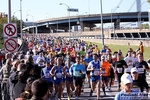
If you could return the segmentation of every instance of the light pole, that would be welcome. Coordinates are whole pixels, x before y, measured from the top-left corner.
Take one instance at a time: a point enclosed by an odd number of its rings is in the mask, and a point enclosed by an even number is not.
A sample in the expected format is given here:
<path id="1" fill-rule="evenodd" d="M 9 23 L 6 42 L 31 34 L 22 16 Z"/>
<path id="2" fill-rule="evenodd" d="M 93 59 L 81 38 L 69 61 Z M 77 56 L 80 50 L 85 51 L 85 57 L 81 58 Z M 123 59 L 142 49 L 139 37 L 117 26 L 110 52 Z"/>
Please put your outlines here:
<path id="1" fill-rule="evenodd" d="M 67 6 L 68 10 L 67 9 L 69 18 L 68 21 L 69 19 L 69 41 L 71 36 L 70 31 L 70 14 L 69 10 L 70 8 L 67 4 L 63 3 L 60 3 L 60 5 L 64 5 Z"/>
<path id="2" fill-rule="evenodd" d="M 22 27 L 22 0 L 20 0 L 20 27 L 21 39 L 23 42 L 23 38 Z"/>
<path id="3" fill-rule="evenodd" d="M 113 14 L 116 10 L 117 8 L 118 10 L 119 6 L 117 6 L 112 9 L 111 10 L 111 28 L 112 30 L 110 31 L 114 30 L 114 31 L 115 32 L 115 27 L 113 26 L 112 21 L 112 12 Z M 114 37 L 115 39 L 115 34 L 116 33 L 114 33 Z"/>
<path id="4" fill-rule="evenodd" d="M 33 29 L 33 35 L 34 33 L 34 17 L 32 15 L 28 14 L 27 16 L 31 16 L 33 21 L 32 23 Z"/>
<path id="5" fill-rule="evenodd" d="M 101 17 L 100 15 L 101 21 L 101 28 L 102 40 L 102 49 L 104 46 L 104 36 L 103 23 L 103 11 L 102 7 L 103 9 L 102 4 L 102 0 L 100 0 L 101 12 Z"/>
<path id="6" fill-rule="evenodd" d="M 58 32 L 58 19 L 57 21 L 57 34 Z"/>
<path id="7" fill-rule="evenodd" d="M 11 0 L 8 0 L 8 23 L 11 23 Z"/>

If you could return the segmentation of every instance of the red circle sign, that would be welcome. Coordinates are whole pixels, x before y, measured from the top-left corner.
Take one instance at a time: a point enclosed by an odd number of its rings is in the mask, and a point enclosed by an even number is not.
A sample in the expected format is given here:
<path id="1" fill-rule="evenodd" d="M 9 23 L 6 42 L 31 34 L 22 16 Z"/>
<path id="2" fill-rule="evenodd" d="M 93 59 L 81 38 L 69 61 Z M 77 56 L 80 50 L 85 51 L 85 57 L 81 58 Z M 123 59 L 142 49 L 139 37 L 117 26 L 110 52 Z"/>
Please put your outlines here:
<path id="1" fill-rule="evenodd" d="M 13 36 L 16 32 L 16 28 L 13 24 L 9 24 L 5 26 L 4 31 L 7 36 Z"/>
<path id="2" fill-rule="evenodd" d="M 16 50 L 18 44 L 17 43 L 14 39 L 10 38 L 11 39 L 6 40 L 4 44 L 5 49 L 9 52 L 12 52 Z"/>

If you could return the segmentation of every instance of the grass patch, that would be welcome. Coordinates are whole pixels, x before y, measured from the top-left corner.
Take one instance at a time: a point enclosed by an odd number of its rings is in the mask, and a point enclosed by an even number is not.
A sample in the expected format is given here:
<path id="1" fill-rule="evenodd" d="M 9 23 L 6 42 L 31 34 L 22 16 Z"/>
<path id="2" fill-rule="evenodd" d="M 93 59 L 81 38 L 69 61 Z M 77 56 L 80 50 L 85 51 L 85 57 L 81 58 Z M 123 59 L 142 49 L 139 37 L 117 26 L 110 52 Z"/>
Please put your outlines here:
<path id="1" fill-rule="evenodd" d="M 120 49 L 122 52 L 124 57 L 125 56 L 129 48 L 132 48 L 134 51 L 138 49 L 138 46 L 133 46 L 129 45 L 131 46 L 125 45 L 116 45 L 118 44 L 114 45 L 112 44 L 108 44 L 106 45 L 110 47 L 109 48 L 113 51 L 111 52 L 118 51 Z M 144 59 L 147 61 L 150 57 L 150 53 L 149 55 L 150 49 L 149 47 L 144 47 L 144 52 L 145 50 L 144 55 Z M 98 46 L 101 51 L 102 45 L 102 44 L 94 42 L 91 43 L 98 45 Z M 91 42 L 85 41 L 89 44 Z"/>

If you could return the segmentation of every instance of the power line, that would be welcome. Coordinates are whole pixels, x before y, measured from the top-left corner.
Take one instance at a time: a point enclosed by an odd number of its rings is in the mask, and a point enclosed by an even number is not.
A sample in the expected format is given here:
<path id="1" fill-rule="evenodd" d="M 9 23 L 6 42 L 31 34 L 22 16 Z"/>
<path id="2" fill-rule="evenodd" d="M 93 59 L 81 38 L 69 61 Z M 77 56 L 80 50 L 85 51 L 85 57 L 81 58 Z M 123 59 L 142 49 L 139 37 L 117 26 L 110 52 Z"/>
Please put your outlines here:
<path id="1" fill-rule="evenodd" d="M 120 6 L 123 1 L 124 0 L 120 0 L 120 1 L 117 6 Z"/>
<path id="2" fill-rule="evenodd" d="M 137 2 L 135 1 L 137 0 L 134 0 L 134 1 L 128 11 L 129 13 L 135 4 Z"/>
<path id="3" fill-rule="evenodd" d="M 113 11 L 115 12 L 116 11 L 119 6 L 120 8 L 120 6 L 123 1 L 124 0 L 120 0 L 120 1 L 116 7 Z"/>

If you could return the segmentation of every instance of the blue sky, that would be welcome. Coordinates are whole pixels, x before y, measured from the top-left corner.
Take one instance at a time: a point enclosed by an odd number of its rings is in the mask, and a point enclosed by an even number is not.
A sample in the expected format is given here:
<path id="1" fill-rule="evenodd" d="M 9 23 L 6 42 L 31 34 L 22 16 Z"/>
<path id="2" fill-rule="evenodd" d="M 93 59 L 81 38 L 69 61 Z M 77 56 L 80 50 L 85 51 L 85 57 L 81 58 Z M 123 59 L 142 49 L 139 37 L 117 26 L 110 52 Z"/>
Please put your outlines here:
<path id="1" fill-rule="evenodd" d="M 29 14 L 33 16 L 34 17 L 34 21 L 41 20 L 48 18 L 52 18 L 61 17 L 67 16 L 67 7 L 63 5 L 60 6 L 59 3 L 63 3 L 67 4 L 70 8 L 75 8 L 79 9 L 79 13 L 71 13 L 71 16 L 79 14 L 87 14 L 85 13 L 86 11 L 88 15 L 89 13 L 89 7 L 90 9 L 90 14 L 96 14 L 100 13 L 100 0 L 22 0 L 22 4 L 23 16 L 22 15 L 24 22 L 27 17 L 30 22 L 31 21 L 33 20 L 31 16 L 26 17 L 28 16 L 26 15 Z M 110 13 L 111 11 L 111 9 L 115 8 L 121 0 L 102 0 L 103 2 L 103 13 Z M 116 11 L 117 12 L 128 12 L 128 11 L 135 0 L 123 0 L 123 1 L 119 7 Z M 12 16 L 14 12 L 16 12 L 15 15 L 16 16 L 19 18 L 20 18 L 20 14 L 18 10 L 20 9 L 20 0 L 11 0 L 12 12 Z M 0 0 L 0 12 L 3 12 L 8 13 L 7 6 L 7 4 L 8 0 Z M 142 11 L 148 11 L 148 10 L 150 6 L 146 1 L 148 0 L 141 0 L 142 6 Z M 132 12 L 136 11 L 136 4 L 134 4 L 134 5 L 130 12 Z M 144 2 L 146 3 L 143 3 Z"/>

